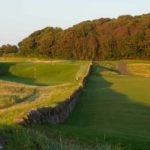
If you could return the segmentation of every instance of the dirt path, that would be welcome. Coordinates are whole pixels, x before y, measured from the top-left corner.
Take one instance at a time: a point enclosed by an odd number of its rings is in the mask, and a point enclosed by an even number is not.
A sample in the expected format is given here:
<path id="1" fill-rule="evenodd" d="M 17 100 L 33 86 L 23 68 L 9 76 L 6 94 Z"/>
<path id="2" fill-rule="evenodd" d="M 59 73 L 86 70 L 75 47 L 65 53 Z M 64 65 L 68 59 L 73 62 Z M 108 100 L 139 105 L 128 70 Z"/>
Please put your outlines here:
<path id="1" fill-rule="evenodd" d="M 125 75 L 131 75 L 128 71 L 127 67 L 127 63 L 125 62 L 119 62 L 116 67 L 116 68 L 120 74 Z"/>

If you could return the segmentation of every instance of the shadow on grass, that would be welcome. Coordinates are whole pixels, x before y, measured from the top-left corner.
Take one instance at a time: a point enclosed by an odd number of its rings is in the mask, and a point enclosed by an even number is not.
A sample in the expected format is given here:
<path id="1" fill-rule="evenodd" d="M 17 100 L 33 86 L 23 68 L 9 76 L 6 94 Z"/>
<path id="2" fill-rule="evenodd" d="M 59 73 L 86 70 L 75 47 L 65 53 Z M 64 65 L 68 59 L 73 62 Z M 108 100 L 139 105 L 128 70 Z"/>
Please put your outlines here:
<path id="1" fill-rule="evenodd" d="M 99 73 L 102 71 L 108 69 L 104 67 L 98 65 L 94 65 L 92 71 L 91 75 L 88 77 L 87 81 L 86 86 L 83 90 L 75 109 L 69 118 L 64 124 L 58 125 L 36 125 L 32 127 L 36 128 L 47 134 L 51 134 L 54 133 L 54 135 L 60 133 L 68 138 L 74 138 L 80 141 L 85 141 L 91 143 L 95 143 L 96 141 L 112 143 L 120 143 L 129 149 L 145 149 L 143 150 L 149 149 L 150 145 L 150 107 L 148 106 L 136 103 L 131 99 L 129 97 L 114 90 L 110 87 L 115 83 L 112 83 L 105 78 Z M 122 77 L 119 75 L 114 75 L 113 78 Z"/>
<path id="2" fill-rule="evenodd" d="M 60 148 L 60 143 L 52 139 L 47 138 L 46 136 L 37 131 L 28 129 L 27 128 L 23 128 L 15 125 L 1 125 L 0 123 L 0 149 L 5 149 L 10 150 L 14 149 L 15 150 L 45 150 L 52 149 L 56 150 Z"/>
<path id="3" fill-rule="evenodd" d="M 44 86 L 48 86 L 46 85 L 48 84 L 36 83 L 36 79 L 35 81 L 34 77 L 28 78 L 14 75 L 10 72 L 10 68 L 13 66 L 18 64 L 19 63 L 10 62 L 4 63 L 6 62 L 2 63 L 4 62 L 0 62 L 0 80 L 8 81 L 12 82 L 21 83 L 28 85 Z"/>

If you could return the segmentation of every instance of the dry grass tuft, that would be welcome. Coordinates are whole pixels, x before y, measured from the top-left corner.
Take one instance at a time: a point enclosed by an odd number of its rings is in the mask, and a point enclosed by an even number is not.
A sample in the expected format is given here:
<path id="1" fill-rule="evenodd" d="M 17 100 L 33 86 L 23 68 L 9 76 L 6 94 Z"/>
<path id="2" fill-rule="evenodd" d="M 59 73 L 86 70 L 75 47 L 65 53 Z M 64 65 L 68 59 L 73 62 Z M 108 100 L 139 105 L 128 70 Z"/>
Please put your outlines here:
<path id="1" fill-rule="evenodd" d="M 129 64 L 128 67 L 128 71 L 133 74 L 136 75 L 146 77 L 150 77 L 150 64 L 142 63 L 132 63 L 134 64 Z"/>

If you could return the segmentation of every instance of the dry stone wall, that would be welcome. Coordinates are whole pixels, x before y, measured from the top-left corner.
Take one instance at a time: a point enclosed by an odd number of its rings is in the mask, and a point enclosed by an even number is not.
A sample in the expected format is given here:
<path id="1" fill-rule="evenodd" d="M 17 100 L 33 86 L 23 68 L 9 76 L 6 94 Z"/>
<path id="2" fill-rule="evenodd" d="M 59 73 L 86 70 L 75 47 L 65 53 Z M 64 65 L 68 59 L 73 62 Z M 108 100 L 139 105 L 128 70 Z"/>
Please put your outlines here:
<path id="1" fill-rule="evenodd" d="M 55 107 L 46 107 L 38 108 L 34 110 L 31 110 L 23 120 L 23 125 L 26 125 L 36 123 L 42 123 L 47 122 L 53 124 L 63 123 L 69 116 L 72 111 L 73 111 L 79 97 L 83 88 L 84 88 L 87 78 L 91 72 L 92 63 L 91 63 L 88 68 L 87 72 L 79 86 L 73 93 L 74 94 L 70 95 L 71 96 L 59 104 Z"/>

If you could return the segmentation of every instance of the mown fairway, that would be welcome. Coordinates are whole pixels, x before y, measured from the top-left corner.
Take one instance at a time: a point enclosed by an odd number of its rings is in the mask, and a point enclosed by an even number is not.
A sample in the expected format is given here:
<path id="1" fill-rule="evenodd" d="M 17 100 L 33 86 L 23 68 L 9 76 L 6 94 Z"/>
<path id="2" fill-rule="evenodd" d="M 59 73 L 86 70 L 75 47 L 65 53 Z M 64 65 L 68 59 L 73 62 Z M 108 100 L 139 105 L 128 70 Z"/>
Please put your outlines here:
<path id="1" fill-rule="evenodd" d="M 58 63 L 53 63 L 55 64 L 49 63 L 44 63 L 40 62 L 42 63 L 0 63 L 1 72 L 1 76 L 0 79 L 3 80 L 11 81 L 16 82 L 33 85 L 49 85 L 49 86 L 66 83 L 72 82 L 79 68 L 79 64 L 70 64 L 70 65 L 64 62 Z"/>
<path id="2" fill-rule="evenodd" d="M 76 108 L 71 116 L 65 124 L 56 126 L 50 126 L 48 125 L 44 127 L 47 130 L 52 130 L 49 132 L 59 133 L 59 130 L 65 137 L 75 138 L 80 141 L 85 141 L 89 143 L 94 143 L 99 141 L 104 142 L 119 143 L 125 146 L 126 149 L 140 149 L 144 150 L 149 149 L 150 145 L 150 91 L 149 93 L 150 85 L 150 78 L 138 77 L 134 76 L 120 75 L 114 72 L 110 71 L 115 68 L 114 64 L 117 62 L 103 62 L 98 65 L 94 66 L 91 76 L 88 79 L 86 88 L 83 91 Z M 39 129 L 44 130 L 43 127 L 39 126 Z"/>

